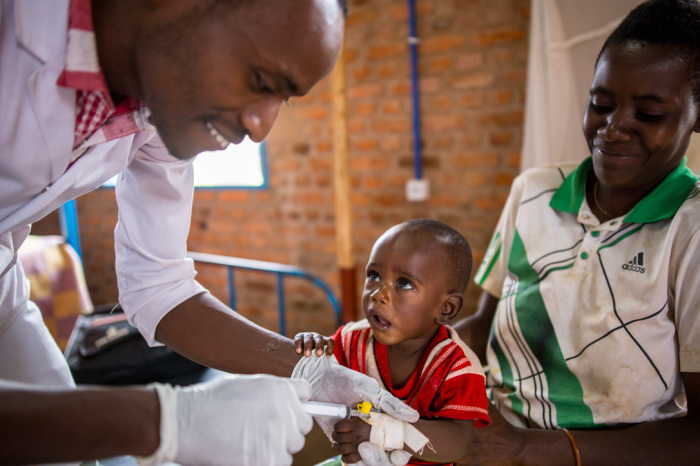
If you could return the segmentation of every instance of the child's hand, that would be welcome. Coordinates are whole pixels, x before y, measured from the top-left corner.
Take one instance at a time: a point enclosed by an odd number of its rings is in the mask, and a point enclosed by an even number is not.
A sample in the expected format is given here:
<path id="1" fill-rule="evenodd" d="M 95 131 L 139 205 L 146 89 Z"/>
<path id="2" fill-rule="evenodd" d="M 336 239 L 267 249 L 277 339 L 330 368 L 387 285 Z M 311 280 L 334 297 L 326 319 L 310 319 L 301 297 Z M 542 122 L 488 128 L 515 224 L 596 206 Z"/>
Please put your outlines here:
<path id="1" fill-rule="evenodd" d="M 356 416 L 349 419 L 338 421 L 335 425 L 332 437 L 335 442 L 333 445 L 333 449 L 342 455 L 342 460 L 344 464 L 353 464 L 362 460 L 358 452 L 358 444 L 370 440 L 371 425 Z"/>
<path id="2" fill-rule="evenodd" d="M 310 357 L 315 347 L 317 356 L 322 356 L 325 348 L 325 354 L 329 357 L 333 355 L 334 347 L 334 342 L 332 338 L 323 336 L 314 332 L 306 332 L 302 333 L 298 333 L 294 338 L 294 342 L 296 353 L 301 354 L 303 353 L 305 357 Z"/>

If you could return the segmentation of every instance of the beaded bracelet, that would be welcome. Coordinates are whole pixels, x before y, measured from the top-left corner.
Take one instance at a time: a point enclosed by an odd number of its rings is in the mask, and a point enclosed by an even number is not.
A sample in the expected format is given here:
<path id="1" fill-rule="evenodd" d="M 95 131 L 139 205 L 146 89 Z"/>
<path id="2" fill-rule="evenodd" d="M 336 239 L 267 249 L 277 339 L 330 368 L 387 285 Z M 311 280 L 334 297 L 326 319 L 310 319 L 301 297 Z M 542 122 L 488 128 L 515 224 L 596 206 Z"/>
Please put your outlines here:
<path id="1" fill-rule="evenodd" d="M 582 465 L 581 460 L 579 449 L 575 440 L 573 436 L 568 429 L 564 428 L 560 429 L 566 434 L 570 441 L 575 457 L 576 466 L 580 466 Z"/>

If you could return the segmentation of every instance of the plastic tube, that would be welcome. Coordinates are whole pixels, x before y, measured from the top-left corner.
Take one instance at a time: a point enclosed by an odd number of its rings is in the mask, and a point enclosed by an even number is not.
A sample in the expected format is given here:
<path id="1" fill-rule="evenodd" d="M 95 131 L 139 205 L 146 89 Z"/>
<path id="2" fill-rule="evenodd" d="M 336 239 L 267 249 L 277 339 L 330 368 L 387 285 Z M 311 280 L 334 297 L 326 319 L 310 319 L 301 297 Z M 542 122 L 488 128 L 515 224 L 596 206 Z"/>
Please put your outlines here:
<path id="1" fill-rule="evenodd" d="M 352 414 L 352 409 L 348 406 L 337 404 L 310 401 L 302 404 L 306 412 L 314 416 L 327 417 L 339 419 L 349 419 Z"/>

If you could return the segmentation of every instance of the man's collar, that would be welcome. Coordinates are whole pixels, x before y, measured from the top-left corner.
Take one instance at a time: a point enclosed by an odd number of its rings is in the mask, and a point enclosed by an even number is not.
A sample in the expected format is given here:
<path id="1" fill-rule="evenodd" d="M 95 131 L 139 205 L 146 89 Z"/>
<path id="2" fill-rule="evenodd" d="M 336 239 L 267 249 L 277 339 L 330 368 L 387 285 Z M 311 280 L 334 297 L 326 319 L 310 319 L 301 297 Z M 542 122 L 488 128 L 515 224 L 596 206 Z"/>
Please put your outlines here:
<path id="1" fill-rule="evenodd" d="M 90 0 L 71 0 L 69 15 L 69 25 L 67 43 L 65 68 L 57 80 L 58 85 L 84 91 L 100 91 L 109 94 L 109 90 L 98 60 L 96 40 L 92 18 L 92 5 Z"/>
<path id="2" fill-rule="evenodd" d="M 623 221 L 627 223 L 649 223 L 669 218 L 674 215 L 686 199 L 691 190 L 699 178 L 686 165 L 686 157 L 668 174 L 654 190 L 642 199 L 625 217 Z M 550 202 L 550 206 L 555 209 L 577 215 L 584 199 L 587 177 L 592 168 L 592 160 L 589 156 L 566 178 L 560 187 L 555 193 Z"/>

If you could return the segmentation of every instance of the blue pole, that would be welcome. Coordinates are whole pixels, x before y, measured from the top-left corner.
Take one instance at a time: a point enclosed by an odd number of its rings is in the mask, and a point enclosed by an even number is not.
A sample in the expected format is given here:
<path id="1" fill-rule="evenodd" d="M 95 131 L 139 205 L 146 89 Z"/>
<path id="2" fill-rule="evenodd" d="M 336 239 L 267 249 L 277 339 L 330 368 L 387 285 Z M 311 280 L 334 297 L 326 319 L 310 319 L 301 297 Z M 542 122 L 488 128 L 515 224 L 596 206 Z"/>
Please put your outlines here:
<path id="1" fill-rule="evenodd" d="M 59 217 L 62 235 L 66 240 L 66 242 L 72 246 L 81 260 L 82 260 L 82 253 L 80 244 L 79 227 L 77 215 L 77 209 L 75 201 L 74 199 L 63 204 L 59 209 Z"/>
<path id="2" fill-rule="evenodd" d="M 235 281 L 234 280 L 234 267 L 228 267 L 229 292 L 229 307 L 234 310 L 236 309 Z"/>
<path id="3" fill-rule="evenodd" d="M 279 318 L 280 334 L 286 337 L 286 322 L 284 296 L 284 284 L 283 282 L 284 274 L 278 272 L 277 277 L 278 300 L 279 314 Z"/>
<path id="4" fill-rule="evenodd" d="M 409 16 L 409 35 L 408 39 L 411 65 L 412 99 L 413 116 L 412 121 L 413 125 L 414 153 L 414 173 L 415 179 L 422 179 L 422 174 L 421 140 L 420 117 L 419 92 L 418 77 L 418 63 L 417 48 L 419 40 L 416 34 L 415 0 L 408 0 Z"/>

